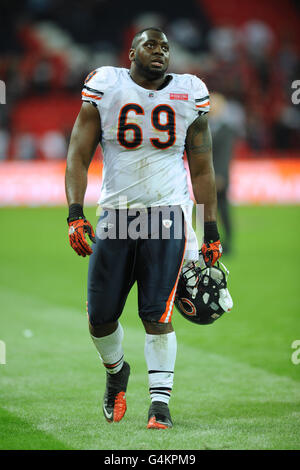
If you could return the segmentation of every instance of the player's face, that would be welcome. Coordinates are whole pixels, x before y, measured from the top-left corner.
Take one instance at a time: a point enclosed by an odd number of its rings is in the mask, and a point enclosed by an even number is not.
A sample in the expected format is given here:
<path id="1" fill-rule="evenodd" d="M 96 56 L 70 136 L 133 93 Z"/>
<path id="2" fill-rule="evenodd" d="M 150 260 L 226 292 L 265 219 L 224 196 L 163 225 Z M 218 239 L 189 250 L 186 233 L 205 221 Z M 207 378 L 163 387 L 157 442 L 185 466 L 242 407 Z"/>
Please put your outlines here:
<path id="1" fill-rule="evenodd" d="M 131 49 L 130 54 L 130 59 L 134 61 L 137 68 L 142 74 L 147 76 L 150 78 L 158 78 L 164 75 L 169 65 L 169 46 L 165 34 L 155 31 L 150 30 L 143 33 L 135 49 Z"/>

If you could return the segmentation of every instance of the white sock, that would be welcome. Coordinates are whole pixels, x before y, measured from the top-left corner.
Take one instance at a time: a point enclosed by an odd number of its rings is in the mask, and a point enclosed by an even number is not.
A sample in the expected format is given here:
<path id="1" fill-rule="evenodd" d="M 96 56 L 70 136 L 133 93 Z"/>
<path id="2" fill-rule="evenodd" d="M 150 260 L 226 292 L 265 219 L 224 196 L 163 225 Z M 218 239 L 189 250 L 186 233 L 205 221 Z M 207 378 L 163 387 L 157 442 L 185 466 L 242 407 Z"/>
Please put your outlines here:
<path id="1" fill-rule="evenodd" d="M 111 334 L 100 338 L 97 338 L 91 335 L 91 337 L 95 345 L 101 359 L 108 373 L 114 374 L 120 371 L 123 365 L 124 359 L 123 361 L 124 354 L 122 345 L 122 341 L 124 336 L 124 332 L 122 327 L 119 322 L 117 329 Z"/>
<path id="2" fill-rule="evenodd" d="M 168 404 L 170 397 L 173 385 L 174 370 L 177 350 L 177 342 L 175 333 L 174 331 L 170 333 L 157 335 L 151 335 L 146 333 L 145 342 L 145 357 L 148 369 L 149 389 L 151 401 L 161 401 Z"/>

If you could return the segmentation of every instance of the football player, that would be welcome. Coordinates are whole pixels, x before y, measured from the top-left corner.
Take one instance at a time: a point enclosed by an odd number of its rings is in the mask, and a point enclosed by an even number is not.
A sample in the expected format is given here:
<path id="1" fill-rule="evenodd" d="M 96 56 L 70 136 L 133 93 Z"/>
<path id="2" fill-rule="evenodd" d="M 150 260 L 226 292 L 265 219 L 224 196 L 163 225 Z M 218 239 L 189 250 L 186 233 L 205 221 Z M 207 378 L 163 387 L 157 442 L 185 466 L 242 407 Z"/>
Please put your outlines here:
<path id="1" fill-rule="evenodd" d="M 214 171 L 212 161 L 212 145 L 207 116 L 209 109 L 209 95 L 206 85 L 195 75 L 167 73 L 170 56 L 168 39 L 162 31 L 156 28 L 148 28 L 135 34 L 129 54 L 131 68 L 101 67 L 91 72 L 86 78 L 82 92 L 83 103 L 73 129 L 68 152 L 66 174 L 66 192 L 69 209 L 68 219 L 70 244 L 79 256 L 89 256 L 88 283 L 88 313 L 90 334 L 106 371 L 106 387 L 102 407 L 107 422 L 119 422 L 126 412 L 126 391 L 131 368 L 124 358 L 122 343 L 124 332 L 119 320 L 129 291 L 136 281 L 138 289 L 138 312 L 145 329 L 145 352 L 151 402 L 146 426 L 150 429 L 166 429 L 173 426 L 168 405 L 172 389 L 177 345 L 175 332 L 171 322 L 178 279 L 184 262 L 189 260 L 185 227 L 188 223 L 186 209 L 191 203 L 182 153 L 186 150 L 195 200 L 199 204 L 204 204 L 204 240 L 202 252 L 207 263 L 212 266 L 222 254 L 216 220 L 217 207 Z M 102 209 L 95 234 L 92 226 L 85 217 L 83 207 L 89 166 L 99 141 L 103 151 L 103 180 L 99 204 Z M 141 225 L 147 236 L 130 236 L 130 226 L 138 217 L 143 217 Z M 154 210 L 163 212 L 153 238 L 152 216 Z M 125 220 L 126 237 L 120 235 Z M 91 247 L 86 239 L 86 233 L 93 242 Z"/>

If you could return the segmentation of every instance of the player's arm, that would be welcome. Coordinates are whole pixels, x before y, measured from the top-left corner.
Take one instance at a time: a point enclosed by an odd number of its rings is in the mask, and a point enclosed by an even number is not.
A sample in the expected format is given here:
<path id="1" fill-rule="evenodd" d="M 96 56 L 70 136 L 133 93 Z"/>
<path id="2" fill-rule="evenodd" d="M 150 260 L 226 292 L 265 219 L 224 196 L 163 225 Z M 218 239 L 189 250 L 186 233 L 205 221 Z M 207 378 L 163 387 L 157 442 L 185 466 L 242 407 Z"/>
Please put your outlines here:
<path id="1" fill-rule="evenodd" d="M 87 181 L 88 169 L 101 135 L 101 126 L 99 113 L 95 107 L 90 103 L 84 102 L 75 122 L 72 132 L 67 157 L 67 164 L 65 176 L 65 186 L 67 199 L 69 207 L 69 214 L 68 218 L 70 243 L 72 247 L 79 255 L 84 256 L 89 255 L 93 252 L 85 238 L 87 232 L 92 241 L 95 241 L 95 235 L 92 226 L 86 219 L 83 212 L 83 208 L 84 198 L 87 186 Z"/>
<path id="2" fill-rule="evenodd" d="M 202 246 L 202 252 L 207 263 L 214 264 L 221 255 L 222 251 L 217 225 L 217 200 L 214 169 L 212 155 L 212 139 L 207 114 L 203 114 L 196 119 L 190 126 L 187 133 L 186 142 L 186 152 L 189 165 L 194 196 L 197 204 L 204 204 L 204 242 Z"/>
<path id="3" fill-rule="evenodd" d="M 91 103 L 83 102 L 82 106 L 74 125 L 72 132 L 67 157 L 67 165 L 65 177 L 66 195 L 69 206 L 76 203 L 83 206 L 85 191 L 86 193 L 88 169 L 98 143 L 100 139 L 101 127 L 99 113 L 95 107 Z"/>

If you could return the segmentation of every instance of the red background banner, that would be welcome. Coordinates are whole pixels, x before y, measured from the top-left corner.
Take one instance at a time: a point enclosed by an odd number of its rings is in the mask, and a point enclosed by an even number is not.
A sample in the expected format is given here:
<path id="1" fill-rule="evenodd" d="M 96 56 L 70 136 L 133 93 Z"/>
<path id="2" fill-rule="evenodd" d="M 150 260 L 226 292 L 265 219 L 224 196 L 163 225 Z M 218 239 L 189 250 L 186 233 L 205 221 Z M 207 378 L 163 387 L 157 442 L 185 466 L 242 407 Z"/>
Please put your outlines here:
<path id="1" fill-rule="evenodd" d="M 287 159 L 282 160 L 264 159 L 262 160 L 234 160 L 231 164 L 231 180 L 229 194 L 230 199 L 233 204 L 300 204 L 300 160 L 296 159 L 291 160 Z M 0 163 L 0 206 L 16 206 L 61 205 L 66 204 L 64 184 L 65 161 L 44 161 L 30 162 L 9 161 Z M 102 176 L 102 162 L 94 160 L 90 166 L 87 191 L 85 201 L 85 205 L 95 205 L 100 195 Z"/>

